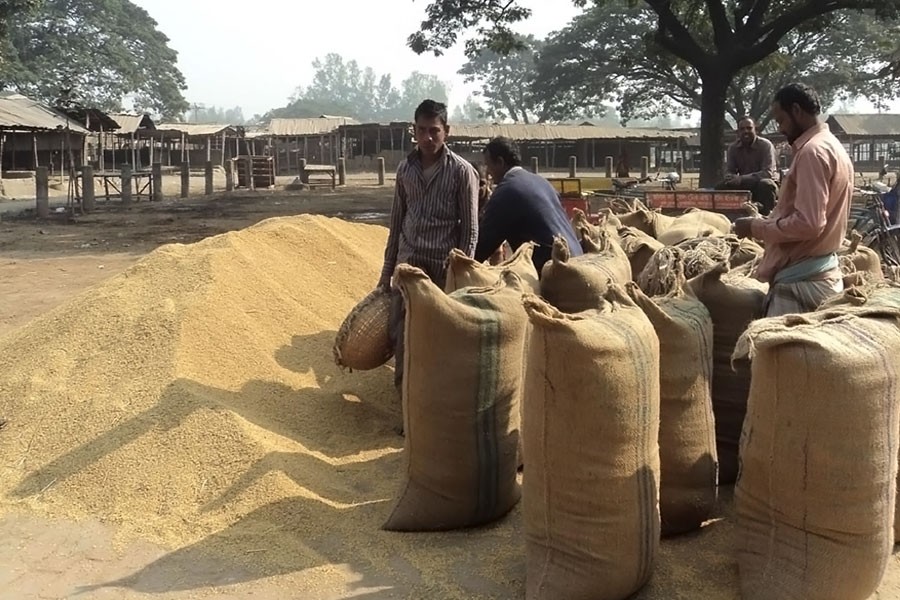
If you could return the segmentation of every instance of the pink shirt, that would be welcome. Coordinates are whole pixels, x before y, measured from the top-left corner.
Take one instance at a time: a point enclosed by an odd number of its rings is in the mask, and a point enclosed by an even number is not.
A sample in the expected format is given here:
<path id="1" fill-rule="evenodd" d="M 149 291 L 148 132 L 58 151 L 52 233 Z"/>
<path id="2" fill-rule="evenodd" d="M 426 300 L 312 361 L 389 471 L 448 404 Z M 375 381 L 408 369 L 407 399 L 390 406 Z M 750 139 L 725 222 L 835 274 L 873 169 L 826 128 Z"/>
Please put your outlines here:
<path id="1" fill-rule="evenodd" d="M 853 189 L 854 171 L 852 163 L 844 148 L 825 123 L 821 123 L 806 131 L 792 145 L 794 155 L 789 174 L 782 183 L 776 208 L 764 219 L 752 221 L 752 236 L 765 242 L 765 251 L 756 276 L 759 280 L 771 283 L 777 273 L 787 266 L 809 258 L 824 256 L 837 251 L 845 238 Z"/>

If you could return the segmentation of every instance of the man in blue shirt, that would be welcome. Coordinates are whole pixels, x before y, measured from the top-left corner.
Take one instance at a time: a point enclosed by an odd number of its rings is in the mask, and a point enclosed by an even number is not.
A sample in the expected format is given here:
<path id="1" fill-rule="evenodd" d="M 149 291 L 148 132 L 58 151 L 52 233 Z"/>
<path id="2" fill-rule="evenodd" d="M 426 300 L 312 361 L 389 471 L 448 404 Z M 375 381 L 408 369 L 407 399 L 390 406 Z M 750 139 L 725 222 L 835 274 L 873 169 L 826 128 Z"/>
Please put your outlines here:
<path id="1" fill-rule="evenodd" d="M 520 158 L 512 141 L 506 138 L 499 137 L 490 141 L 484 149 L 485 165 L 494 182 L 494 190 L 485 207 L 479 228 L 479 234 L 474 259 L 481 262 L 489 258 L 506 240 L 514 251 L 524 243 L 531 241 L 537 244 L 533 253 L 533 261 L 539 275 L 544 264 L 550 259 L 554 236 L 562 236 L 569 245 L 571 256 L 578 256 L 582 254 L 581 246 L 562 206 L 557 192 L 547 180 L 522 168 Z"/>

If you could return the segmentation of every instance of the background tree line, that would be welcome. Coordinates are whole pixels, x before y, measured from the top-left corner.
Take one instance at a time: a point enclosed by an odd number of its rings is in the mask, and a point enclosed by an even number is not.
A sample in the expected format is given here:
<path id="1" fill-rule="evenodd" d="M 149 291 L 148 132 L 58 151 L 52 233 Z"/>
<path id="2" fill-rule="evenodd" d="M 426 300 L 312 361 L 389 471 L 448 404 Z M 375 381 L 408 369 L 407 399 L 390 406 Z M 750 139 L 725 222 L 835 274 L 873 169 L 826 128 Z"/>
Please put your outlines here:
<path id="1" fill-rule="evenodd" d="M 827 105 L 863 97 L 881 106 L 898 97 L 897 78 L 900 74 L 900 0 L 547 0 L 579 4 L 584 10 L 566 26 L 541 40 L 517 34 L 513 26 L 531 14 L 514 0 L 484 0 L 478 3 L 461 3 L 456 0 L 430 0 L 422 28 L 407 39 L 412 51 L 441 53 L 458 42 L 465 31 L 476 28 L 476 35 L 465 40 L 467 60 L 458 72 L 479 91 L 452 110 L 456 122 L 509 121 L 528 123 L 589 119 L 604 123 L 672 125 L 698 110 L 701 114 L 702 180 L 708 183 L 721 172 L 720 144 L 726 121 L 748 113 L 764 127 L 770 123 L 769 102 L 776 89 L 797 79 L 814 85 Z M 128 0 L 11 0 L 0 3 L 0 86 L 52 104 L 63 99 L 115 112 L 126 107 L 162 118 L 244 123 L 241 110 L 189 105 L 184 97 L 185 83 L 168 40 L 148 13 Z M 312 82 L 299 88 L 286 104 L 252 120 L 261 121 L 274 117 L 313 117 L 329 113 L 369 121 L 408 120 L 422 97 L 447 101 L 449 85 L 436 75 L 415 72 L 396 84 L 391 77 L 333 53 L 315 60 Z"/>
<path id="2" fill-rule="evenodd" d="M 408 37 L 408 46 L 417 53 L 432 52 L 438 55 L 456 44 L 464 33 L 474 29 L 476 35 L 465 41 L 469 60 L 463 71 L 470 80 L 481 82 L 487 111 L 516 121 L 568 119 L 574 114 L 593 115 L 605 113 L 604 102 L 614 102 L 622 121 L 663 114 L 686 114 L 696 110 L 701 113 L 701 185 L 711 185 L 722 176 L 721 146 L 727 118 L 749 113 L 764 126 L 769 122 L 769 105 L 774 91 L 789 81 L 802 80 L 816 87 L 826 103 L 863 96 L 880 105 L 897 96 L 896 78 L 900 73 L 900 54 L 897 41 L 900 0 L 573 0 L 585 10 L 566 27 L 541 42 L 518 35 L 513 27 L 531 14 L 515 0 L 486 0 L 476 3 L 461 3 L 456 0 L 431 0 L 422 27 Z"/>

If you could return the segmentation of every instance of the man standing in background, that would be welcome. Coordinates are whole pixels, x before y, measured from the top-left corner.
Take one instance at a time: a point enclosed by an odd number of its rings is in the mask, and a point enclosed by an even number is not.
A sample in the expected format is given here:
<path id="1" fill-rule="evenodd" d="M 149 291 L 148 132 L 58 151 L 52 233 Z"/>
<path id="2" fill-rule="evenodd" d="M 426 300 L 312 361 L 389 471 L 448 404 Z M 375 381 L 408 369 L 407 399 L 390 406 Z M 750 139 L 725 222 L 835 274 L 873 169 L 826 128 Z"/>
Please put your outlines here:
<path id="1" fill-rule="evenodd" d="M 384 263 L 378 286 L 389 290 L 396 264 L 406 263 L 423 270 L 435 284 L 443 289 L 446 277 L 446 261 L 451 250 L 456 248 L 473 257 L 478 237 L 479 174 L 470 163 L 447 148 L 446 141 L 449 130 L 446 105 L 432 100 L 425 100 L 417 108 L 414 115 L 416 148 L 400 163 L 397 171 L 388 242 L 384 254 Z M 405 310 L 402 297 L 398 290 L 393 290 L 389 329 L 395 352 L 395 385 L 399 387 L 403 376 L 404 335 Z"/>
<path id="2" fill-rule="evenodd" d="M 752 237 L 764 241 L 765 251 L 755 277 L 770 284 L 766 305 L 766 317 L 814 311 L 828 297 L 843 290 L 842 276 L 836 252 L 840 249 L 846 233 L 854 179 L 853 165 L 842 144 L 830 131 L 827 124 L 820 121 L 821 105 L 816 91 L 802 84 L 790 84 L 776 93 L 772 107 L 773 114 L 794 152 L 792 166 L 782 185 L 782 194 L 776 207 L 767 218 L 739 218 L 733 226 L 738 237 Z"/>
<path id="3" fill-rule="evenodd" d="M 728 148 L 725 180 L 716 186 L 716 189 L 749 190 L 752 195 L 752 201 L 762 206 L 761 214 L 767 214 L 774 208 L 777 195 L 777 186 L 774 179 L 777 166 L 774 145 L 768 140 L 757 135 L 755 122 L 750 116 L 744 116 L 738 122 L 738 139 Z"/>

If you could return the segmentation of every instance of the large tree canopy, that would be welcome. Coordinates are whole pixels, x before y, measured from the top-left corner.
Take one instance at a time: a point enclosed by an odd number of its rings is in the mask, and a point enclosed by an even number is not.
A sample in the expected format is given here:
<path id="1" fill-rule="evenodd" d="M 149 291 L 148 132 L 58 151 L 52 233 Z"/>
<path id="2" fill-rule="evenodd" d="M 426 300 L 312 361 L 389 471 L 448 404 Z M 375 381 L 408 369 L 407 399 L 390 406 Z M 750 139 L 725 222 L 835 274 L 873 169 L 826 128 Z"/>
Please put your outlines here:
<path id="1" fill-rule="evenodd" d="M 168 46 L 169 39 L 157 29 L 157 24 L 145 10 L 126 0 L 43 0 L 38 8 L 5 24 L 9 33 L 10 53 L 0 67 L 0 86 L 51 103 L 62 97 L 74 98 L 83 104 L 109 110 L 121 110 L 125 99 L 130 100 L 135 109 L 161 115 L 166 118 L 179 116 L 188 106 L 183 96 L 185 85 L 183 76 L 176 66 L 177 53 Z"/>
<path id="2" fill-rule="evenodd" d="M 389 74 L 378 76 L 371 67 L 362 68 L 355 60 L 345 61 L 341 54 L 332 53 L 313 61 L 314 74 L 312 82 L 306 87 L 299 87 L 287 106 L 270 111 L 264 118 L 296 118 L 317 117 L 324 114 L 352 117 L 362 120 L 383 121 L 411 119 L 417 105 L 426 98 L 446 102 L 449 94 L 448 85 L 433 75 L 414 72 L 402 81 L 399 90 L 395 87 Z"/>
<path id="3" fill-rule="evenodd" d="M 498 120 L 509 120 L 526 123 L 547 121 L 551 116 L 551 111 L 532 92 L 532 84 L 536 68 L 535 56 L 542 44 L 532 36 L 516 38 L 521 43 L 520 47 L 507 53 L 499 53 L 488 49 L 471 56 L 458 73 L 464 76 L 466 82 L 479 84 L 481 89 L 475 95 L 485 99 L 485 115 Z"/>
<path id="4" fill-rule="evenodd" d="M 642 29 L 630 26 L 635 43 L 657 51 L 629 64 L 632 69 L 656 68 L 656 61 L 671 61 L 673 56 L 686 66 L 685 79 L 699 82 L 699 106 L 701 113 L 701 185 L 712 185 L 722 176 L 722 142 L 729 91 L 739 74 L 777 53 L 789 43 L 791 35 L 824 32 L 838 26 L 840 19 L 853 11 L 871 10 L 877 18 L 896 18 L 900 12 L 900 0 L 642 0 L 633 0 L 631 6 L 647 9 L 651 19 Z M 453 46 L 464 31 L 475 29 L 478 35 L 467 42 L 467 51 L 473 55 L 481 48 L 504 52 L 520 48 L 521 43 L 512 30 L 512 25 L 530 16 L 530 11 L 518 5 L 516 0 L 433 0 L 426 9 L 426 18 L 419 31 L 409 36 L 408 45 L 417 52 L 431 51 L 438 54 Z M 657 111 L 664 108 L 666 90 L 645 87 L 644 91 L 651 97 L 642 105 L 623 106 L 624 113 L 646 110 L 646 102 L 656 103 Z M 612 13 L 622 0 L 593 0 L 589 3 Z M 597 78 L 596 85 L 611 94 L 616 82 Z M 602 46 L 606 40 L 597 31 L 587 32 L 593 43 Z M 577 5 L 586 6 L 589 0 L 574 0 Z M 621 22 L 613 21 L 608 27 L 622 26 Z M 636 11 L 634 18 L 640 19 L 642 14 Z"/>
<path id="5" fill-rule="evenodd" d="M 558 97 L 557 90 L 566 90 L 573 106 L 592 106 L 607 100 L 615 101 L 624 120 L 655 117 L 661 114 L 683 114 L 701 108 L 701 80 L 696 68 L 656 45 L 652 34 L 656 24 L 655 12 L 643 4 L 635 5 L 622 0 L 604 7 L 591 6 L 564 29 L 550 36 L 537 62 L 537 73 L 532 84 L 533 94 L 539 97 Z M 770 101 L 776 90 L 793 81 L 804 81 L 818 90 L 826 107 L 841 99 L 862 95 L 878 104 L 900 95 L 892 78 L 881 76 L 881 71 L 889 65 L 889 56 L 896 43 L 898 27 L 884 23 L 870 11 L 838 13 L 831 28 L 816 30 L 796 29 L 787 34 L 780 49 L 761 61 L 737 73 L 728 89 L 725 112 L 734 122 L 744 114 L 751 114 L 763 128 L 770 122 Z M 561 114 L 571 110 L 571 106 L 562 106 Z"/>

